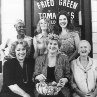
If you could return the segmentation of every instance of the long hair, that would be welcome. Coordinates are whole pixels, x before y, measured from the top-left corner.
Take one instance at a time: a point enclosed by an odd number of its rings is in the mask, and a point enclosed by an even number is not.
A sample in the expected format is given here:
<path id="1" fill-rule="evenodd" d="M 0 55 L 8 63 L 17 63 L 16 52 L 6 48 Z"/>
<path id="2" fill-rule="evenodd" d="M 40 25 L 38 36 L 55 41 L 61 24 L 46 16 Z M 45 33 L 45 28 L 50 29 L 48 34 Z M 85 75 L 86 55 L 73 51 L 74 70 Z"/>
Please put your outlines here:
<path id="1" fill-rule="evenodd" d="M 42 33 L 42 31 L 40 25 L 40 21 L 43 19 L 44 20 L 47 24 L 47 33 L 50 33 L 52 29 L 52 27 L 50 19 L 46 18 L 43 18 L 41 19 L 40 19 L 38 23 L 34 34 L 36 35 Z"/>
<path id="2" fill-rule="evenodd" d="M 70 31 L 74 30 L 74 26 L 71 22 L 71 18 L 70 13 L 62 10 L 62 11 L 59 12 L 56 19 L 56 23 L 54 27 L 54 29 L 57 35 L 58 34 L 59 35 L 61 33 L 62 29 L 59 24 L 59 19 L 60 15 L 65 15 L 67 17 L 68 23 L 66 28 Z"/>

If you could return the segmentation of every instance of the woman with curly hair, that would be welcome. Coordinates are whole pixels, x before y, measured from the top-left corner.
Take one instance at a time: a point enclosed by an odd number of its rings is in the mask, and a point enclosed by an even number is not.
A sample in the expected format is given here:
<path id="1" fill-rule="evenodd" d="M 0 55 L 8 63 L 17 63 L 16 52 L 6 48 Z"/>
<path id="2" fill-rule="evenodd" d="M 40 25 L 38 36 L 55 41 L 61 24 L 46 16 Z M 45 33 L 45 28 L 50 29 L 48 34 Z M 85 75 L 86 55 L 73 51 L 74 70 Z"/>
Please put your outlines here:
<path id="1" fill-rule="evenodd" d="M 80 41 L 79 34 L 79 32 L 74 30 L 74 27 L 72 23 L 71 24 L 71 20 L 70 13 L 69 13 L 65 11 L 61 11 L 58 15 L 56 20 L 56 24 L 54 28 L 55 31 L 60 37 L 62 45 L 61 44 L 60 50 L 61 52 L 66 54 L 67 56 L 68 54 L 69 60 L 70 61 L 71 61 L 76 57 L 78 53 L 77 53 L 79 41 Z"/>
<path id="2" fill-rule="evenodd" d="M 40 95 L 37 97 L 70 97 L 69 85 L 70 75 L 70 69 L 69 65 L 68 58 L 65 54 L 63 56 L 59 51 L 60 43 L 58 35 L 51 33 L 53 34 L 49 34 L 47 40 L 47 53 L 41 56 L 38 56 L 36 59 L 35 65 L 34 80 L 36 83 L 36 90 L 38 91 L 35 93 Z"/>
<path id="3" fill-rule="evenodd" d="M 3 85 L 0 97 L 32 97 L 33 95 L 33 85 L 32 81 L 33 69 L 33 65 L 31 64 L 31 60 L 26 59 L 27 55 L 28 55 L 29 47 L 28 43 L 26 41 L 20 40 L 22 41 L 15 41 L 12 45 L 10 51 L 10 55 L 14 56 L 12 57 L 14 58 L 9 59 L 4 63 L 3 70 Z"/>
<path id="4" fill-rule="evenodd" d="M 37 25 L 34 38 L 33 39 L 34 51 L 35 49 L 34 58 L 35 58 L 40 55 L 44 54 L 46 46 L 45 43 L 46 38 L 48 34 L 49 33 L 50 33 L 52 28 L 50 20 L 46 18 L 41 18 L 43 19 L 40 19 Z"/>

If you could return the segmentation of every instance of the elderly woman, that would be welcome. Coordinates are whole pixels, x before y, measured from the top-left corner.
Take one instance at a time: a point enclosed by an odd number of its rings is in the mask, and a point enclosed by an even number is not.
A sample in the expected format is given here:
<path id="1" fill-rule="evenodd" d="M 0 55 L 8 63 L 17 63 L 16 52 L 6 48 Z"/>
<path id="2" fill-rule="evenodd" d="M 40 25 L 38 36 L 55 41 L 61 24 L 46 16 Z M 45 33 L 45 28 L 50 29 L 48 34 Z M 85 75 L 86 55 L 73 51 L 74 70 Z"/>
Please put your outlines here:
<path id="1" fill-rule="evenodd" d="M 31 60 L 27 60 L 26 57 L 28 53 L 29 49 L 29 46 L 27 42 L 25 41 L 17 41 L 13 43 L 11 47 L 10 54 L 15 58 L 9 59 L 4 63 L 3 70 L 3 85 L 0 97 L 32 97 L 33 93 L 32 95 L 33 91 L 31 90 L 33 90 L 32 81 L 33 69 L 33 65 L 29 63 L 31 63 Z"/>
<path id="2" fill-rule="evenodd" d="M 9 56 L 9 51 L 11 47 L 11 44 L 16 41 L 21 39 L 22 40 L 28 41 L 27 42 L 28 44 L 31 48 L 32 42 L 32 37 L 26 35 L 26 31 L 25 24 L 20 18 L 19 20 L 17 20 L 14 26 L 17 32 L 17 36 L 13 39 L 7 39 L 7 41 L 5 43 L 1 44 L 0 49 L 4 52 L 5 56 Z M 30 49 L 31 49 L 30 47 L 29 51 L 30 53 Z M 14 32 L 13 31 L 13 33 L 14 33 Z"/>
<path id="3" fill-rule="evenodd" d="M 50 34 L 48 35 L 47 44 L 47 54 L 45 54 L 36 58 L 35 68 L 34 77 L 36 82 L 40 82 L 36 84 L 36 88 L 39 94 L 39 97 L 70 97 L 69 92 L 68 83 L 70 79 L 70 69 L 68 59 L 69 58 L 65 55 L 61 55 L 61 53 L 59 51 L 60 44 L 59 37 L 55 34 Z M 55 85 L 57 88 L 52 87 L 54 86 L 49 87 L 49 83 L 51 85 Z M 43 85 L 46 86 L 44 90 L 41 86 Z M 57 91 L 58 89 L 58 92 L 54 92 L 52 91 Z M 49 89 L 50 87 L 51 91 Z M 40 83 L 45 83 L 43 84 Z"/>
<path id="4" fill-rule="evenodd" d="M 81 40 L 79 44 L 78 51 L 78 52 L 80 55 L 78 58 L 72 61 L 71 70 L 72 68 L 72 79 L 71 83 L 73 90 L 74 88 L 74 92 L 73 96 L 76 97 L 96 97 L 97 95 L 97 60 L 94 59 L 89 57 L 90 56 L 88 56 L 91 50 L 91 47 L 89 42 L 85 40 Z"/>
<path id="5" fill-rule="evenodd" d="M 36 32 L 35 30 L 35 35 L 33 39 L 33 43 L 35 51 L 34 56 L 35 59 L 37 56 L 43 55 L 46 49 L 46 44 L 45 40 L 48 34 L 49 33 L 50 33 L 52 28 L 51 25 L 50 20 L 46 18 L 41 18 L 43 19 L 40 19 L 37 25 Z"/>

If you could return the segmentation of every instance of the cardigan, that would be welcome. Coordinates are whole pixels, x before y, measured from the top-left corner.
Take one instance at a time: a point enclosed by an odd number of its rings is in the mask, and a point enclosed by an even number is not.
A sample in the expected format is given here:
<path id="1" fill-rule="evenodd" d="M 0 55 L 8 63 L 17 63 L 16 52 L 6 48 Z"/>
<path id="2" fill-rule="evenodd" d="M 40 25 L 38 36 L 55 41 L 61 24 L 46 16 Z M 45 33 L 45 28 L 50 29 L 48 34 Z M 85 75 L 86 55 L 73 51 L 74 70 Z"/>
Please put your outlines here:
<path id="1" fill-rule="evenodd" d="M 54 70 L 55 78 L 56 82 L 57 82 L 62 78 L 67 78 L 69 82 L 70 80 L 70 68 L 68 60 L 68 57 L 64 54 L 65 55 L 59 54 L 56 56 L 57 60 L 56 58 L 55 72 Z M 47 54 L 42 55 L 44 56 L 40 56 L 36 58 L 35 65 L 35 69 L 33 77 L 35 78 L 37 75 L 42 74 L 47 78 L 47 72 L 48 62 L 48 58 Z M 68 85 L 65 85 L 63 89 L 62 87 L 62 92 L 65 96 L 66 97 L 70 97 L 69 94 L 69 90 Z"/>
<path id="2" fill-rule="evenodd" d="M 81 64 L 79 60 L 79 56 L 77 59 L 72 61 L 71 70 L 72 68 L 72 74 L 73 72 L 72 77 L 71 84 L 73 89 L 78 88 L 78 89 L 86 94 L 94 91 L 97 83 L 97 60 L 93 59 L 89 57 L 89 62 L 86 68 L 84 68 Z"/>

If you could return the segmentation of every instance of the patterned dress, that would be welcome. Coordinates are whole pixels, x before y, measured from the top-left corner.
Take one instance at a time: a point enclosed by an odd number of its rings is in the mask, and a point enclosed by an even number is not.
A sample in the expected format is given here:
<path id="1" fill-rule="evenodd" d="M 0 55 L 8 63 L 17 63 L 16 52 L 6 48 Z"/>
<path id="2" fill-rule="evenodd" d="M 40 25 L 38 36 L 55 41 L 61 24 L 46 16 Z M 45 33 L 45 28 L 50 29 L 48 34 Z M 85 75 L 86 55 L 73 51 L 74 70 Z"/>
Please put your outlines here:
<path id="1" fill-rule="evenodd" d="M 61 35 L 59 36 L 61 41 L 61 45 L 60 50 L 63 54 L 64 53 L 70 58 L 71 55 L 75 52 L 76 48 L 75 43 L 75 39 L 74 39 L 78 33 L 74 32 L 68 32 L 68 34 L 64 35 L 65 36 Z"/>

